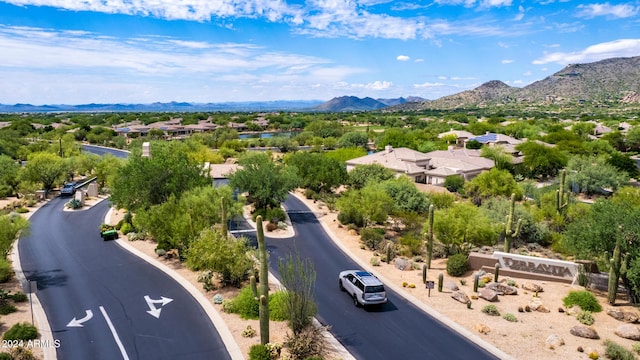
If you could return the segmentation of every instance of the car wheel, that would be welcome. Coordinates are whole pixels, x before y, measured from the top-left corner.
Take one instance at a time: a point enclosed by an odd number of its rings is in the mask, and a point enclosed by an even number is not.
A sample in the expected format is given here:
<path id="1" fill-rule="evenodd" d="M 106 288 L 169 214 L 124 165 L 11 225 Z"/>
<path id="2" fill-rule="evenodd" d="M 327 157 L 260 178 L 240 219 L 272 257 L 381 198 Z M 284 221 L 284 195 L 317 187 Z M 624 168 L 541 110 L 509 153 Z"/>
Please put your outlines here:
<path id="1" fill-rule="evenodd" d="M 339 287 L 341 291 L 345 291 L 345 289 L 343 285 L 342 280 L 339 280 Z"/>
<path id="2" fill-rule="evenodd" d="M 360 303 L 358 302 L 356 294 L 353 294 L 352 299 L 353 297 L 354 305 L 357 307 L 361 306 L 360 305 Z"/>

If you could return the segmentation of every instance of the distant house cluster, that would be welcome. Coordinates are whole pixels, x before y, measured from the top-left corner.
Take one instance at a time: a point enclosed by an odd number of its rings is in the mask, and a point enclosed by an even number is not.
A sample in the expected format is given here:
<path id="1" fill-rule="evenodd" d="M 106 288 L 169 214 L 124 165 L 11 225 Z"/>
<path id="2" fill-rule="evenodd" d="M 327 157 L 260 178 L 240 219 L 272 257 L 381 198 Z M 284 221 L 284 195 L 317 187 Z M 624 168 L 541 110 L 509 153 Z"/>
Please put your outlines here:
<path id="1" fill-rule="evenodd" d="M 176 139 L 185 138 L 195 133 L 209 132 L 215 130 L 224 126 L 213 123 L 212 117 L 206 120 L 201 120 L 196 124 L 182 125 L 182 118 L 173 118 L 167 121 L 157 122 L 145 125 L 138 121 L 113 126 L 116 133 L 125 137 L 147 136 L 152 129 L 156 129 L 161 130 L 166 138 Z M 225 126 L 238 131 L 248 131 L 247 124 L 243 123 L 229 122 Z M 269 124 L 269 120 L 262 117 L 258 117 L 251 122 L 265 129 Z"/>

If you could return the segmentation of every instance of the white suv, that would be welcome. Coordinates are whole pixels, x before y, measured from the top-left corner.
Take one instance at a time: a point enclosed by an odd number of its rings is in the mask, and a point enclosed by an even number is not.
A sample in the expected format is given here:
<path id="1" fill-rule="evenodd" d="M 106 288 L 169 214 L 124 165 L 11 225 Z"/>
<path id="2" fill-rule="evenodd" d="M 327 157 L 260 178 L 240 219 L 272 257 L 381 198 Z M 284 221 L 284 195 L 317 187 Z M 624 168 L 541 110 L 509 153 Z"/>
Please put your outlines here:
<path id="1" fill-rule="evenodd" d="M 346 270 L 339 273 L 339 284 L 340 290 L 345 291 L 351 295 L 355 306 L 365 306 L 370 305 L 385 304 L 387 300 L 385 289 L 383 283 L 376 277 L 372 273 L 360 270 Z"/>

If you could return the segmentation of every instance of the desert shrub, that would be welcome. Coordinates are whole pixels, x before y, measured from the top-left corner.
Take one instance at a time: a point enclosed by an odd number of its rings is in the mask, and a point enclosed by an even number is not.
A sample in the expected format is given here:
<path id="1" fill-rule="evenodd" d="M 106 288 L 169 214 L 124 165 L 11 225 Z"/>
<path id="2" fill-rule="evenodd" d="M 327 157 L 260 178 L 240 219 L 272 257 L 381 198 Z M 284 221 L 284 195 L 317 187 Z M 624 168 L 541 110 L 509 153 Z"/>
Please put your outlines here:
<path id="1" fill-rule="evenodd" d="M 576 319 L 581 323 L 585 325 L 591 325 L 593 324 L 595 320 L 591 312 L 583 310 L 584 311 L 582 311 L 576 315 Z"/>
<path id="2" fill-rule="evenodd" d="M 412 234 L 408 234 L 403 236 L 399 239 L 399 243 L 403 246 L 406 251 L 405 256 L 411 256 L 416 255 L 421 253 L 423 240 L 418 237 Z"/>
<path id="3" fill-rule="evenodd" d="M 326 328 L 311 326 L 307 326 L 298 336 L 287 334 L 284 344 L 288 349 L 293 360 L 301 360 L 316 356 L 321 356 L 324 350 L 324 338 L 321 332 Z"/>
<path id="4" fill-rule="evenodd" d="M 3 353 L 0 353 L 0 360 L 13 360 L 13 358 L 11 354 L 5 352 L 1 352 Z"/>
<path id="5" fill-rule="evenodd" d="M 256 330 L 254 329 L 249 325 L 247 325 L 247 328 L 241 332 L 242 337 L 248 338 L 252 337 L 256 335 Z"/>
<path id="6" fill-rule="evenodd" d="M 384 239 L 384 229 L 372 228 L 365 228 L 360 232 L 361 239 L 364 244 L 372 250 L 380 250 L 380 245 Z"/>
<path id="7" fill-rule="evenodd" d="M 25 294 L 21 292 L 16 292 L 18 293 L 13 294 L 10 296 L 13 301 L 17 303 L 24 302 L 25 302 L 28 300 L 28 296 Z"/>
<path id="8" fill-rule="evenodd" d="M 271 232 L 277 229 L 278 229 L 278 227 L 277 223 L 269 222 L 267 222 L 266 226 L 266 230 L 269 232 Z"/>
<path id="9" fill-rule="evenodd" d="M 370 264 L 373 266 L 380 266 L 380 258 L 376 256 L 375 256 L 370 259 Z"/>
<path id="10" fill-rule="evenodd" d="M 504 319 L 510 322 L 516 322 L 518 321 L 516 316 L 513 314 L 509 313 L 505 313 L 502 317 Z"/>
<path id="11" fill-rule="evenodd" d="M 126 235 L 133 231 L 134 230 L 131 224 L 126 222 L 124 223 L 123 223 L 120 229 L 120 230 L 122 233 L 122 234 Z"/>
<path id="12" fill-rule="evenodd" d="M 459 175 L 450 175 L 445 178 L 444 186 L 448 191 L 452 192 L 456 192 L 464 186 L 465 181 L 463 177 Z"/>
<path id="13" fill-rule="evenodd" d="M 358 212 L 354 210 L 350 209 L 342 209 L 338 214 L 338 219 L 342 225 L 352 224 L 356 226 L 356 227 L 360 227 L 364 226 L 364 219 L 362 215 Z"/>
<path id="14" fill-rule="evenodd" d="M 447 261 L 446 268 L 447 274 L 451 276 L 461 276 L 465 274 L 468 269 L 467 256 L 463 254 L 455 254 L 450 257 Z"/>
<path id="15" fill-rule="evenodd" d="M 21 322 L 23 323 L 18 323 L 11 327 L 4 335 L 2 340 L 32 340 L 38 338 L 39 334 L 35 326 L 32 325 L 27 322 Z"/>
<path id="16" fill-rule="evenodd" d="M 166 250 L 161 248 L 157 248 L 155 251 L 157 255 L 157 256 L 161 257 L 165 255 L 166 255 Z"/>
<path id="17" fill-rule="evenodd" d="M 279 208 L 268 209 L 266 212 L 264 219 L 276 224 L 280 221 L 282 221 L 286 220 L 286 214 L 284 210 L 282 208 L 278 207 Z"/>
<path id="18" fill-rule="evenodd" d="M 491 304 L 483 307 L 481 310 L 483 313 L 494 316 L 500 316 L 500 313 L 496 306 L 492 304 Z"/>
<path id="19" fill-rule="evenodd" d="M 17 309 L 14 305 L 6 303 L 1 305 L 0 306 L 0 315 L 7 315 L 13 313 L 17 311 Z"/>
<path id="20" fill-rule="evenodd" d="M 635 360 L 636 358 L 633 353 L 622 346 L 610 340 L 604 340 L 605 349 L 605 353 L 606 357 L 612 360 Z"/>
<path id="21" fill-rule="evenodd" d="M 30 210 L 24 207 L 19 207 L 21 208 L 17 208 L 15 211 L 20 214 L 28 213 L 29 211 Z"/>
<path id="22" fill-rule="evenodd" d="M 312 199 L 314 197 L 315 193 L 315 191 L 311 189 L 305 189 L 304 191 L 304 195 L 306 199 Z"/>
<path id="23" fill-rule="evenodd" d="M 594 312 L 602 312 L 602 307 L 598 302 L 595 296 L 590 292 L 586 290 L 579 291 L 571 291 L 563 300 L 563 304 L 567 307 L 577 305 L 583 310 Z"/>
<path id="24" fill-rule="evenodd" d="M 268 349 L 266 345 L 258 344 L 250 346 L 249 356 L 249 360 L 271 360 L 271 353 L 269 349 Z"/>
<path id="25" fill-rule="evenodd" d="M 10 359 L 15 360 L 38 360 L 38 359 L 33 353 L 31 350 L 22 346 L 18 346 L 11 349 L 10 354 Z"/>
<path id="26" fill-rule="evenodd" d="M 270 342 L 265 345 L 270 352 L 270 354 L 272 359 L 276 359 L 280 357 L 282 348 L 282 344 L 277 342 Z"/>
<path id="27" fill-rule="evenodd" d="M 82 206 L 81 202 L 77 199 L 73 198 L 75 199 L 71 199 L 67 204 L 67 208 L 68 207 L 72 209 L 78 209 L 82 207 Z"/>
<path id="28" fill-rule="evenodd" d="M 11 265 L 8 260 L 4 258 L 0 258 L 0 283 L 5 283 L 11 279 L 14 273 Z"/>
<path id="29" fill-rule="evenodd" d="M 635 353 L 640 354 L 640 344 L 636 343 L 637 344 L 633 344 L 632 349 Z"/>
<path id="30" fill-rule="evenodd" d="M 229 301 L 224 302 L 224 310 L 229 313 L 234 313 L 238 314 L 241 318 L 246 319 L 259 319 L 259 302 L 255 299 L 249 286 L 243 288 L 235 298 Z"/>
<path id="31" fill-rule="evenodd" d="M 512 279 L 508 279 L 510 280 L 507 280 L 507 285 L 509 286 L 516 287 L 517 285 L 516 281 Z"/>
<path id="32" fill-rule="evenodd" d="M 277 321 L 284 321 L 289 319 L 289 313 L 287 309 L 286 296 L 287 295 L 285 291 L 278 291 L 269 295 L 269 316 L 270 320 Z"/>

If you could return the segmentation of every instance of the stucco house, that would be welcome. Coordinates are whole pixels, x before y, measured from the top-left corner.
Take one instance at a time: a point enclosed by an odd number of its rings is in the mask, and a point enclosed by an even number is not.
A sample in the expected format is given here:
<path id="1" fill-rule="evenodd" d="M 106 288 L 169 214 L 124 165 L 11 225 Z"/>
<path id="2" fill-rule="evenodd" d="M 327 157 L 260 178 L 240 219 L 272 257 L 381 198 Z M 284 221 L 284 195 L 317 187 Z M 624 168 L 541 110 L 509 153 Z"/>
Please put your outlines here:
<path id="1" fill-rule="evenodd" d="M 372 164 L 379 164 L 396 172 L 397 176 L 404 175 L 408 176 L 418 183 L 442 185 L 448 175 L 459 175 L 468 181 L 483 171 L 488 170 L 494 167 L 493 160 L 480 157 L 480 151 L 474 150 L 452 148 L 448 150 L 425 153 L 406 148 L 394 148 L 388 145 L 385 150 L 347 161 L 347 172 L 359 165 Z"/>

